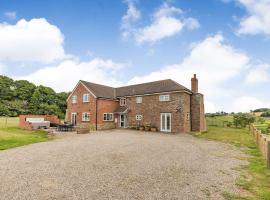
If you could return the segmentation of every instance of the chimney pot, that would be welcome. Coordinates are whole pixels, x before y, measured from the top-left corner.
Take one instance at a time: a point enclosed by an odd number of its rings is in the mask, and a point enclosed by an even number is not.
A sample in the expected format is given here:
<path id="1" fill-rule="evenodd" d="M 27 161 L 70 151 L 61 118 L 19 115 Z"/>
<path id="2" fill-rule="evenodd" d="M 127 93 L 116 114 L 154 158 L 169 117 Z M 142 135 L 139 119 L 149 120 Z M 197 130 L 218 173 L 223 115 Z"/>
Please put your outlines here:
<path id="1" fill-rule="evenodd" d="M 192 79 L 191 77 L 191 89 L 193 93 L 198 93 L 198 80 L 196 76 L 196 75 L 195 73 Z"/>

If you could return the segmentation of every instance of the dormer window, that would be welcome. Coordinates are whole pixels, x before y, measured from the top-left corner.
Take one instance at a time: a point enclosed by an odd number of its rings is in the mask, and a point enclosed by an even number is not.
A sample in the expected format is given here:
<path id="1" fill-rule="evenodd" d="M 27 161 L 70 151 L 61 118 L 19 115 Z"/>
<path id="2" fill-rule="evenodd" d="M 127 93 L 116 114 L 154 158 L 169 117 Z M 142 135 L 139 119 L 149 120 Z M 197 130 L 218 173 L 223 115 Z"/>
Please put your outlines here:
<path id="1" fill-rule="evenodd" d="M 83 94 L 83 102 L 85 103 L 86 102 L 90 102 L 90 94 Z"/>
<path id="2" fill-rule="evenodd" d="M 120 101 L 120 106 L 125 106 L 126 104 L 126 99 L 125 98 L 121 98 Z"/>
<path id="3" fill-rule="evenodd" d="M 78 96 L 74 95 L 72 97 L 72 104 L 76 104 L 77 102 L 77 97 Z"/>

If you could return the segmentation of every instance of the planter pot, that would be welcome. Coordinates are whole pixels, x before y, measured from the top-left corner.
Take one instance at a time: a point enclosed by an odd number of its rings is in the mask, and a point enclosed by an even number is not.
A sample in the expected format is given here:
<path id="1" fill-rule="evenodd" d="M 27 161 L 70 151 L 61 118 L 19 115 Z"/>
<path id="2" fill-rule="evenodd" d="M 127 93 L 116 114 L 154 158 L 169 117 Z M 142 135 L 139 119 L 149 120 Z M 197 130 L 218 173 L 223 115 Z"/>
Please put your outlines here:
<path id="1" fill-rule="evenodd" d="M 156 132 L 157 130 L 157 128 L 151 128 L 152 133 L 153 132 Z"/>

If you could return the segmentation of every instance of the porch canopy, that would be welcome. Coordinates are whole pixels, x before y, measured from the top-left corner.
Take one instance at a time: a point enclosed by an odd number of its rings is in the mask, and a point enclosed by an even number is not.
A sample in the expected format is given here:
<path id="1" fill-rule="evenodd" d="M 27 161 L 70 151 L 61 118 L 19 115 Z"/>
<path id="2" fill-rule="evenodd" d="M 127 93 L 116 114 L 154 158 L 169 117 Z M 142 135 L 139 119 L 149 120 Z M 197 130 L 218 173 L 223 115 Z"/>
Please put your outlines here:
<path id="1" fill-rule="evenodd" d="M 119 114 L 124 114 L 128 113 L 129 109 L 127 107 L 123 106 L 120 106 L 113 112 Z"/>

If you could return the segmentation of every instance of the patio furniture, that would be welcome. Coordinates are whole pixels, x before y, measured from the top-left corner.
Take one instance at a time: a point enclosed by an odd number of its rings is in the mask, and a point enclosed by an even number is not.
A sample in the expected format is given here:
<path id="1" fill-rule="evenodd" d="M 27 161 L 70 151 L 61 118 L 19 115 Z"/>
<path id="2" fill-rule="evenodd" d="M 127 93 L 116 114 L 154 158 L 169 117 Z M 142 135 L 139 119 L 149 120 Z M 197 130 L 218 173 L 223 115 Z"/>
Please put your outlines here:
<path id="1" fill-rule="evenodd" d="M 70 131 L 74 131 L 75 128 L 73 124 L 68 124 L 64 123 L 66 124 L 59 124 L 57 127 L 57 131 L 66 132 Z"/>

